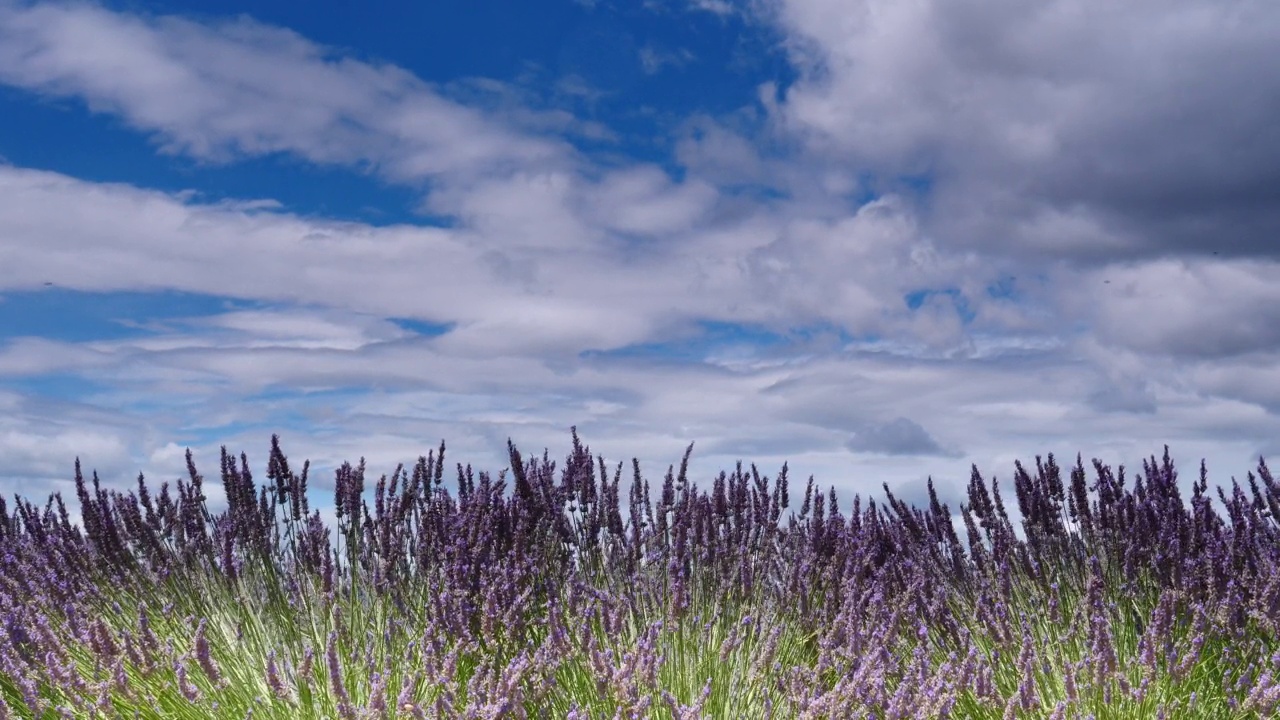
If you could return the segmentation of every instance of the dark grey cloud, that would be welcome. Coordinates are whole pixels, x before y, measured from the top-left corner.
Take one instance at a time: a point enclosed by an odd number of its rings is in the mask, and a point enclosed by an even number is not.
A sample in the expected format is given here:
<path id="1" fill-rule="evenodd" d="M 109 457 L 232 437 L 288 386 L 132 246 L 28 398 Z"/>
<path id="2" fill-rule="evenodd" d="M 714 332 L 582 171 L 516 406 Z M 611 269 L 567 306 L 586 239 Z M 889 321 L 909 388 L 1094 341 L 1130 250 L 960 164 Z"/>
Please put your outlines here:
<path id="1" fill-rule="evenodd" d="M 1267 463 L 1267 468 L 1271 472 L 1273 477 L 1280 473 L 1280 439 L 1273 439 L 1260 444 L 1257 451 L 1252 454 L 1251 460 L 1261 459 Z"/>
<path id="2" fill-rule="evenodd" d="M 1029 3 L 960 1 L 928 2 L 890 8 L 877 1 L 781 0 L 778 18 L 806 43 L 793 56 L 810 71 L 788 94 L 781 113 L 790 127 L 807 132 L 814 148 L 871 166 L 886 175 L 931 172 L 937 176 L 936 230 L 968 245 L 1018 252 L 1035 251 L 1088 260 L 1091 246 L 1059 231 L 1060 242 L 1032 242 L 1038 225 L 1077 217 L 1109 241 L 1107 257 L 1210 251 L 1279 257 L 1280 181 L 1280 72 L 1280 7 L 1272 3 L 1189 0 L 1116 4 L 1098 0 L 1051 0 Z"/>
<path id="3" fill-rule="evenodd" d="M 855 452 L 877 453 L 891 455 L 948 455 L 920 424 L 903 417 L 899 417 L 891 421 L 879 424 L 872 424 L 856 432 L 853 438 L 846 443 L 846 447 Z"/>
<path id="4" fill-rule="evenodd" d="M 1155 397 L 1148 383 L 1140 381 L 1130 382 L 1110 382 L 1095 390 L 1088 398 L 1089 405 L 1100 412 L 1120 412 L 1153 415 L 1157 409 Z"/>

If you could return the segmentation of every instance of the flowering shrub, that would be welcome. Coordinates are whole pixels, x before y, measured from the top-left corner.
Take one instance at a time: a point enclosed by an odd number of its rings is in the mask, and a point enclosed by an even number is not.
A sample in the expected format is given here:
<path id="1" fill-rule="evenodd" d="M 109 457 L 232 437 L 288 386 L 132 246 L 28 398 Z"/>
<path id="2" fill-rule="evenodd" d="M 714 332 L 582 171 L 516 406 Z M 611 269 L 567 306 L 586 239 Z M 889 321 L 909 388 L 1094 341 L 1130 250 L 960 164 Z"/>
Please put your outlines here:
<path id="1" fill-rule="evenodd" d="M 1031 474 L 1018 463 L 1013 483 L 1022 531 L 1016 533 L 997 483 L 973 473 L 956 521 L 929 484 L 929 508 L 910 507 L 885 488 L 886 503 L 853 501 L 849 516 L 809 479 L 797 513 L 792 509 L 786 465 L 773 480 L 738 466 L 703 489 L 685 478 L 690 450 L 653 493 L 637 464 L 624 502 L 620 463 L 613 474 L 581 444 L 574 430 L 572 451 L 559 474 L 547 457 L 526 462 L 510 443 L 511 483 L 458 465 L 456 495 L 443 488 L 444 446 L 375 484 L 372 509 L 365 500 L 365 462 L 335 472 L 336 536 L 307 505 L 308 464 L 296 475 L 273 437 L 265 487 L 256 488 L 245 456 L 221 455 L 227 510 L 212 516 L 189 452 L 189 478 L 152 496 L 142 477 L 127 495 L 75 474 L 82 523 L 72 526 L 59 493 L 40 508 L 19 497 L 12 513 L 0 497 L 0 718 L 10 718 L 680 718 L 1264 718 L 1280 707 L 1280 490 L 1262 460 L 1245 488 L 1217 492 L 1226 517 L 1212 508 L 1203 463 L 1189 505 L 1183 503 L 1167 448 L 1132 485 L 1095 460 L 1092 484 L 1080 460 L 1065 479 L 1051 456 Z"/>

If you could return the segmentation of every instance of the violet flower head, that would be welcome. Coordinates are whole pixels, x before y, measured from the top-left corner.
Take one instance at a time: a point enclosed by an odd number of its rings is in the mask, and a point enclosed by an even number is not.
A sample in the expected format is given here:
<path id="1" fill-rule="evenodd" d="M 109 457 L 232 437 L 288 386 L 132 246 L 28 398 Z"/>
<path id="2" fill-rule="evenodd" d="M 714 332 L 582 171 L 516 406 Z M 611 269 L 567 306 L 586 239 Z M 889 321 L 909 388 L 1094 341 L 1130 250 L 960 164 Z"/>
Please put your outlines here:
<path id="1" fill-rule="evenodd" d="M 179 658 L 175 663 L 175 670 L 177 687 L 183 696 L 190 702 L 195 703 L 200 700 L 201 694 L 199 690 L 189 679 L 187 673 L 185 658 Z"/>
<path id="2" fill-rule="evenodd" d="M 287 692 L 280 677 L 275 657 L 275 651 L 271 650 L 268 654 L 266 669 L 266 676 L 267 683 L 273 695 L 277 698 L 283 699 L 287 697 Z"/>
<path id="3" fill-rule="evenodd" d="M 206 636 L 207 620 L 201 619 L 195 638 L 194 645 L 197 660 L 207 677 L 216 685 L 222 680 L 221 672 L 211 655 L 210 646 Z"/>
<path id="4" fill-rule="evenodd" d="M 347 720 L 354 720 L 354 710 L 351 705 L 350 698 L 344 686 L 337 649 L 337 632 L 331 631 L 328 637 L 326 656 L 331 688 L 338 701 L 339 712 Z"/>

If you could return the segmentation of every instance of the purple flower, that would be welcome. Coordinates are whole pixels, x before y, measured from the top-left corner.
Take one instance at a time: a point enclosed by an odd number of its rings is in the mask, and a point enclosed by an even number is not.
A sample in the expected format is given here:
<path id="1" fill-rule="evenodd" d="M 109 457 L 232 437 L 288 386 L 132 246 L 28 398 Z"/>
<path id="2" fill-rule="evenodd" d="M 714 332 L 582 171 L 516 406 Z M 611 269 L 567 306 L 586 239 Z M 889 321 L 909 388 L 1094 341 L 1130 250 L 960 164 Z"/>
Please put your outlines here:
<path id="1" fill-rule="evenodd" d="M 266 677 L 267 683 L 272 692 L 275 697 L 282 699 L 287 698 L 287 692 L 279 675 L 279 671 L 275 659 L 275 651 L 271 650 L 268 654 L 266 669 Z"/>
<path id="2" fill-rule="evenodd" d="M 337 632 L 331 631 L 328 637 L 326 656 L 331 688 L 338 701 L 338 710 L 345 720 L 354 720 L 355 713 L 344 685 L 337 650 Z"/>
<path id="3" fill-rule="evenodd" d="M 219 668 L 211 656 L 210 646 L 206 636 L 207 621 L 201 618 L 194 642 L 194 648 L 197 660 L 205 674 L 215 685 L 219 684 L 222 678 Z"/>
<path id="4" fill-rule="evenodd" d="M 177 686 L 182 695 L 190 702 L 195 703 L 199 701 L 201 697 L 201 693 L 195 685 L 191 683 L 187 675 L 186 664 L 186 657 L 175 660 L 175 669 Z"/>

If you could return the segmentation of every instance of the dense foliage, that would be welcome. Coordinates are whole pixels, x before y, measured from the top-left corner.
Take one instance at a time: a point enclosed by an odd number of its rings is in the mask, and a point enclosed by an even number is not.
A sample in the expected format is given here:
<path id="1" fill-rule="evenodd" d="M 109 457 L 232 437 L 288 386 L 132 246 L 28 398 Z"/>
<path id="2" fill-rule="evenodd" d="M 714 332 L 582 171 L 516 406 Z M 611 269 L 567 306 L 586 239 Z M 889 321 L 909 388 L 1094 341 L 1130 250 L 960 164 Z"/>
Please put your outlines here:
<path id="1" fill-rule="evenodd" d="M 1021 524 L 1017 533 L 996 481 L 985 482 L 975 467 L 958 515 L 939 502 L 930 481 L 928 508 L 912 508 L 885 489 L 887 503 L 853 501 L 849 515 L 810 478 L 795 513 L 785 465 L 775 480 L 738 467 L 703 489 L 685 478 L 689 453 L 652 494 L 635 461 L 629 489 L 582 445 L 574 431 L 572 451 L 559 474 L 548 458 L 527 461 L 509 444 L 512 484 L 458 465 L 456 495 L 443 488 L 444 447 L 378 481 L 367 504 L 364 462 L 335 472 L 336 537 L 307 502 L 308 464 L 296 475 L 273 436 L 265 487 L 256 488 L 245 456 L 221 455 L 226 511 L 211 515 L 189 452 L 187 478 L 153 496 L 142 477 L 127 495 L 75 474 L 82 523 L 72 525 L 60 494 L 39 507 L 19 497 L 12 513 L 0 497 L 0 720 L 7 718 L 759 718 L 1269 718 L 1280 705 L 1280 489 L 1261 460 L 1247 487 L 1217 492 L 1225 517 L 1211 503 L 1203 464 L 1189 504 L 1183 502 L 1170 456 L 1150 460 L 1132 486 L 1096 460 L 1091 483 L 1080 460 L 1065 479 L 1051 455 L 1030 473 L 1019 463 L 1012 482 Z"/>

